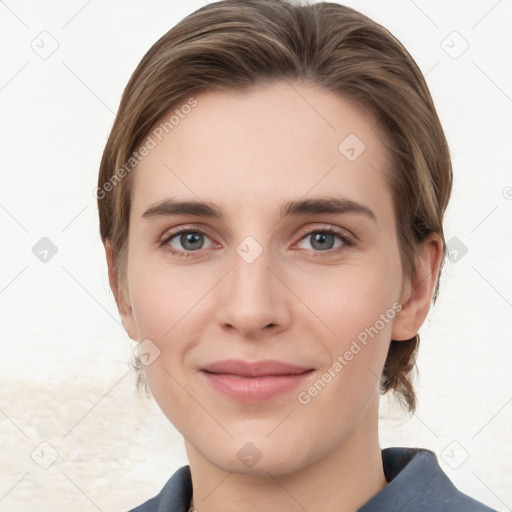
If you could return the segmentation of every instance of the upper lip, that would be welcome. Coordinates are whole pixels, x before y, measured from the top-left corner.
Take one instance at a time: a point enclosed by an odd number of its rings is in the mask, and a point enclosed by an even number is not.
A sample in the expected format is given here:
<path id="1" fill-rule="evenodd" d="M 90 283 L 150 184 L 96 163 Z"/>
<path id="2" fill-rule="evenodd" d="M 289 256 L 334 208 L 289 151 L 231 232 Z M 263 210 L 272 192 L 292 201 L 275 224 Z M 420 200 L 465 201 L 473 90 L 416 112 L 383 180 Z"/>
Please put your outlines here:
<path id="1" fill-rule="evenodd" d="M 298 375 L 312 369 L 275 360 L 265 360 L 253 362 L 248 362 L 236 359 L 225 360 L 214 362 L 203 367 L 201 369 L 210 373 L 235 375 L 245 377 L 275 376 L 290 375 Z"/>

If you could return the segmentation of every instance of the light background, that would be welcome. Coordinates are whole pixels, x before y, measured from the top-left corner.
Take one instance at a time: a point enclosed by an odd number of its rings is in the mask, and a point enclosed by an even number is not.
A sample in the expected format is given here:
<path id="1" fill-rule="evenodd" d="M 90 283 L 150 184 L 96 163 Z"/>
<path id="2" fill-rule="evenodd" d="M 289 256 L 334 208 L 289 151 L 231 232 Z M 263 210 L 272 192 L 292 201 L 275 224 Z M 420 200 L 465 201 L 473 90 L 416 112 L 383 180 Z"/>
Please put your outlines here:
<path id="1" fill-rule="evenodd" d="M 0 512 L 33 510 L 124 511 L 154 496 L 176 469 L 187 463 L 182 439 L 152 401 L 138 397 L 129 363 L 130 347 L 109 288 L 103 249 L 99 238 L 96 201 L 93 195 L 100 158 L 124 88 L 134 68 L 153 43 L 183 17 L 203 5 L 204 1 L 22 1 L 0 1 L 0 37 L 2 52 L 0 83 L 2 186 L 0 190 L 0 295 L 2 338 L 0 348 Z M 511 333 L 512 279 L 510 268 L 512 241 L 512 59 L 512 0 L 453 1 L 400 0 L 384 2 L 355 0 L 344 2 L 380 22 L 401 40 L 424 72 L 450 145 L 456 181 L 446 220 L 446 237 L 456 251 L 446 268 L 440 297 L 423 328 L 419 361 L 418 414 L 407 420 L 384 400 L 381 424 L 381 446 L 419 446 L 434 449 L 444 470 L 460 489 L 499 511 L 512 510 L 512 337 Z M 48 237 L 58 250 L 45 264 L 31 250 L 42 237 Z M 51 462 L 55 449 L 60 458 L 47 469 L 40 467 Z M 49 58 L 43 53 L 52 49 L 52 44 L 59 46 Z"/>

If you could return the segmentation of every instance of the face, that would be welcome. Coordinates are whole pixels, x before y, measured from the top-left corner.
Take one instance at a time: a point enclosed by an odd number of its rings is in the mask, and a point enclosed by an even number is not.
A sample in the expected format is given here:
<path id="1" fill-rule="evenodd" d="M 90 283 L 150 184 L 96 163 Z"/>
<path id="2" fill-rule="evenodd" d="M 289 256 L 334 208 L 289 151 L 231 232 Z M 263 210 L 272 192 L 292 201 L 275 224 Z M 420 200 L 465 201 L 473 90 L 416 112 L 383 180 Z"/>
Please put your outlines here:
<path id="1" fill-rule="evenodd" d="M 359 432 L 377 427 L 378 386 L 389 343 L 400 323 L 404 287 L 390 187 L 383 178 L 388 156 L 373 116 L 333 92 L 310 85 L 280 82 L 243 94 L 207 92 L 194 96 L 198 104 L 167 133 L 152 136 L 156 143 L 133 173 L 127 268 L 129 312 L 123 319 L 130 336 L 148 347 L 144 371 L 154 397 L 165 414 L 185 438 L 187 449 L 225 471 L 283 474 L 299 470 L 336 451 Z"/>

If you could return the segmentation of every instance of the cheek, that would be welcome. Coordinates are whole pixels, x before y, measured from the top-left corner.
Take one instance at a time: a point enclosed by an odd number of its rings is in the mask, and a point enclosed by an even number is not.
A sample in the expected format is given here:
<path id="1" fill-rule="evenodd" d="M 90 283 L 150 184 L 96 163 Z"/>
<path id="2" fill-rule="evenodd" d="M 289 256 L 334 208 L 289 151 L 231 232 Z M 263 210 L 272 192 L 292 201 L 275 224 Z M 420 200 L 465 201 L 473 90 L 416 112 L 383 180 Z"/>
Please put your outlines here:
<path id="1" fill-rule="evenodd" d="M 315 418 L 327 411 L 333 423 L 341 426 L 339 432 L 340 437 L 360 420 L 370 402 L 377 392 L 380 378 L 390 342 L 393 321 L 399 307 L 396 298 L 398 287 L 395 275 L 393 280 L 388 274 L 390 269 L 386 265 L 375 262 L 373 266 L 347 268 L 345 272 L 339 272 L 336 277 L 316 279 L 316 283 L 321 286 L 322 291 L 310 296 L 311 306 L 329 329 L 329 334 L 315 337 L 315 340 L 329 356 L 320 372 L 302 389 L 298 401 L 307 413 L 307 418 Z M 305 286 L 311 281 L 306 275 L 304 281 Z M 314 427 L 312 419 L 310 427 Z"/>
<path id="2" fill-rule="evenodd" d="M 311 273 L 302 273 L 300 293 L 306 294 L 308 306 L 315 314 L 314 324 L 317 337 L 313 331 L 313 338 L 329 357 L 319 377 L 327 381 L 328 392 L 324 392 L 322 382 L 314 381 L 310 396 L 306 389 L 305 403 L 310 399 L 316 403 L 314 407 L 328 408 L 330 403 L 342 404 L 354 411 L 363 406 L 375 392 L 387 353 L 391 336 L 393 322 L 399 306 L 397 301 L 400 284 L 399 268 L 393 259 L 381 254 L 380 258 L 374 258 L 363 265 L 362 261 L 334 269 L 331 274 Z M 315 394 L 318 390 L 322 390 L 321 396 Z M 339 410 L 340 420 L 344 413 Z M 319 332 L 325 333 L 322 337 Z"/>
<path id="3" fill-rule="evenodd" d="M 192 266 L 169 266 L 146 255 L 141 251 L 134 251 L 128 271 L 129 279 L 130 300 L 132 305 L 132 310 L 140 339 L 147 337 L 157 340 L 164 340 L 174 336 L 175 331 L 182 330 L 189 320 L 195 314 L 194 310 L 208 290 L 213 285 L 212 276 L 208 276 L 208 270 L 202 273 L 192 270 Z"/>
<path id="4" fill-rule="evenodd" d="M 180 431 L 186 423 L 184 412 L 189 410 L 191 404 L 189 395 L 184 386 L 188 377 L 185 373 L 185 361 L 186 355 L 195 342 L 196 336 L 202 328 L 200 314 L 201 298 L 206 294 L 208 283 L 201 282 L 200 276 L 191 276 L 190 272 L 184 272 L 184 267 L 170 267 L 154 265 L 135 257 L 131 260 L 133 267 L 130 272 L 130 294 L 133 315 L 140 341 L 148 339 L 157 347 L 157 357 L 148 364 L 143 366 L 145 377 L 155 399 L 169 419 Z"/>
<path id="5" fill-rule="evenodd" d="M 366 263 L 348 264 L 337 268 L 333 267 L 332 272 L 320 272 L 316 270 L 301 272 L 301 276 L 296 285 L 297 295 L 303 297 L 312 312 L 321 321 L 331 334 L 327 338 L 348 340 L 355 337 L 366 328 L 374 325 L 376 321 L 392 307 L 398 297 L 400 280 L 396 265 L 388 265 L 384 256 L 379 259 Z M 386 329 L 391 333 L 391 322 L 387 322 Z"/>

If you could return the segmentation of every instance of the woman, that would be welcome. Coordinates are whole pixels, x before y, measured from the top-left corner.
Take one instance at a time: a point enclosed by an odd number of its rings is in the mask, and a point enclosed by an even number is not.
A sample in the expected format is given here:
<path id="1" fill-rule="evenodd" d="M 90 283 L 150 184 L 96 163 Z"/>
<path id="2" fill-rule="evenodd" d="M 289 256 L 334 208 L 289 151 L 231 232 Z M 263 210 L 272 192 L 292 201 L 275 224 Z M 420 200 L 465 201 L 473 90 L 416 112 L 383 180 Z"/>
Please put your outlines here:
<path id="1" fill-rule="evenodd" d="M 412 412 L 416 399 L 411 377 L 419 340 L 418 332 L 436 295 L 446 250 L 442 222 L 453 184 L 450 157 L 444 134 L 422 74 L 403 46 L 384 28 L 351 8 L 329 3 L 300 6 L 281 0 L 225 0 L 200 8 L 169 31 L 145 55 L 129 81 L 102 158 L 97 192 L 101 233 L 106 252 L 110 281 L 124 326 L 132 339 L 140 342 L 140 384 L 148 386 L 163 412 L 184 437 L 189 464 L 176 472 L 159 495 L 134 510 L 141 511 L 229 510 L 386 511 L 490 511 L 452 485 L 429 450 L 397 448 L 380 450 L 378 439 L 379 394 L 391 392 Z"/>

